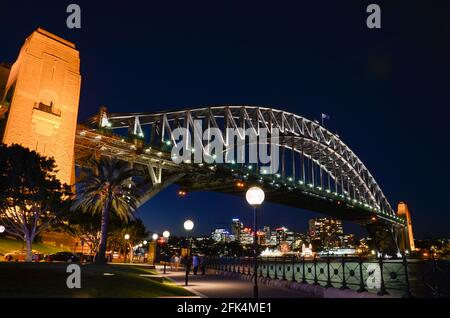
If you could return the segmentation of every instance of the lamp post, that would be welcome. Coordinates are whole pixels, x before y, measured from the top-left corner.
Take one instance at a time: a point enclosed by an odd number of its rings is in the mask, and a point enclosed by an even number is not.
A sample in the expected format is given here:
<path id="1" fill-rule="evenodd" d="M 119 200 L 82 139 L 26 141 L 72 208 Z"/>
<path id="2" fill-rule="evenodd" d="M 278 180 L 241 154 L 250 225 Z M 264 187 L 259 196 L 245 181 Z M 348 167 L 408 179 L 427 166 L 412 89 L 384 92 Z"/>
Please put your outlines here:
<path id="1" fill-rule="evenodd" d="M 188 242 L 188 246 L 187 251 L 188 251 L 186 259 L 186 267 L 185 282 L 185 286 L 188 286 L 188 278 L 190 267 L 189 260 L 190 248 L 190 244 L 189 231 L 191 231 L 193 229 L 194 225 L 193 221 L 192 221 L 188 219 L 188 220 L 185 221 L 183 225 L 185 230 L 188 232 L 187 238 Z"/>
<path id="2" fill-rule="evenodd" d="M 168 242 L 168 240 L 170 236 L 170 232 L 166 230 L 166 231 L 163 232 L 163 236 L 165 239 L 167 244 Z M 166 274 L 167 256 L 166 255 L 164 262 L 164 274 Z"/>
<path id="3" fill-rule="evenodd" d="M 130 235 L 129 234 L 125 234 L 124 239 L 125 239 L 125 243 L 124 258 L 124 263 L 126 263 L 127 257 L 127 242 L 130 238 Z"/>
<path id="4" fill-rule="evenodd" d="M 148 251 L 148 262 L 152 264 L 154 266 L 156 261 L 157 245 L 157 241 L 159 237 L 160 236 L 156 233 L 155 232 L 152 236 L 152 240 L 153 241 L 149 242 Z"/>
<path id="5" fill-rule="evenodd" d="M 246 195 L 246 199 L 249 204 L 253 207 L 254 217 L 254 230 L 253 228 L 254 234 L 253 242 L 254 256 L 254 288 L 253 290 L 254 298 L 258 298 L 257 270 L 258 265 L 257 254 L 257 234 L 256 236 L 257 228 L 257 207 L 263 203 L 265 196 L 264 192 L 261 188 L 257 187 L 252 187 L 247 190 Z"/>

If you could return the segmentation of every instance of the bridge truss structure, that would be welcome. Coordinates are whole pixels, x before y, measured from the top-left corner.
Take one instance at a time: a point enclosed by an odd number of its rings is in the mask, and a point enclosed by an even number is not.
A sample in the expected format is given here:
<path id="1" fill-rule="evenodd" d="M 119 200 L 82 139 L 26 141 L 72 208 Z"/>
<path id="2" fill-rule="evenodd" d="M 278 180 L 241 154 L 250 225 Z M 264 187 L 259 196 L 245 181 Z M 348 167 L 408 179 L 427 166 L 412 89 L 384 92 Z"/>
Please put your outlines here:
<path id="1" fill-rule="evenodd" d="M 398 217 L 376 180 L 364 164 L 357 156 L 338 136 L 316 122 L 295 114 L 273 108 L 253 106 L 235 106 L 228 105 L 145 113 L 110 113 L 104 108 L 84 124 L 79 124 L 76 137 L 76 162 L 81 165 L 84 158 L 94 155 L 113 156 L 137 165 L 148 171 L 150 186 L 148 192 L 141 200 L 142 204 L 165 187 L 176 182 L 186 191 L 211 190 L 241 195 L 245 193 L 246 185 L 257 183 L 264 188 L 269 201 L 317 211 L 357 222 L 367 226 L 375 220 L 396 227 L 402 227 L 406 224 L 403 218 Z M 231 144 L 226 133 L 227 128 L 249 129 L 259 137 L 262 128 L 269 132 L 270 137 L 275 128 L 279 131 L 280 172 L 267 175 L 259 163 L 237 163 L 233 160 L 225 163 L 195 163 L 190 159 L 178 164 L 172 161 L 171 149 L 177 142 L 174 132 L 178 127 L 186 128 L 193 137 L 196 132 L 195 121 L 201 121 L 203 128 L 216 128 L 223 132 L 220 137 L 225 145 Z M 205 156 L 211 156 L 207 145 L 208 141 L 200 141 Z M 214 154 L 214 157 L 226 156 L 226 148 L 223 154 Z M 220 158 L 225 162 L 227 158 Z"/>

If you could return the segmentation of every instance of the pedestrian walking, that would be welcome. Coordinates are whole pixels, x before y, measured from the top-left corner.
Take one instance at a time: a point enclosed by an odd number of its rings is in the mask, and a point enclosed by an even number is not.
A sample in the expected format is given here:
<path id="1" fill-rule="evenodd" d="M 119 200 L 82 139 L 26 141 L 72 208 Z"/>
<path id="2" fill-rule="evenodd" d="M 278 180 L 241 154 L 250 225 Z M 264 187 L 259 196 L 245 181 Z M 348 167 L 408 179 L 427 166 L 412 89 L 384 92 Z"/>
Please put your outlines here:
<path id="1" fill-rule="evenodd" d="M 199 265 L 199 259 L 197 255 L 194 255 L 193 258 L 193 263 L 192 261 L 193 267 L 194 276 L 195 275 L 197 275 L 197 273 Z"/>
<path id="2" fill-rule="evenodd" d="M 177 271 L 179 270 L 180 262 L 180 258 L 178 254 L 176 254 L 174 259 L 175 265 L 175 270 Z"/>
<path id="3" fill-rule="evenodd" d="M 205 260 L 203 255 L 201 256 L 200 257 L 199 264 L 202 276 L 203 275 L 205 275 Z"/>

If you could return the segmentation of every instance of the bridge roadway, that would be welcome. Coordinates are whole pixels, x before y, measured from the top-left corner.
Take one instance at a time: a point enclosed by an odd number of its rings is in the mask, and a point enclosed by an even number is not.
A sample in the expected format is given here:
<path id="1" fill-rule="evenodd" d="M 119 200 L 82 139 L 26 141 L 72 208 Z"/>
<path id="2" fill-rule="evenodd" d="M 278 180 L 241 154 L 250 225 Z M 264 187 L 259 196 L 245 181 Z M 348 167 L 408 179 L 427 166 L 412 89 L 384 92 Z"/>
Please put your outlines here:
<path id="1" fill-rule="evenodd" d="M 260 175 L 253 169 L 247 169 L 256 165 L 242 166 L 238 164 L 206 165 L 195 165 L 190 163 L 175 164 L 170 157 L 170 147 L 165 145 L 161 148 L 153 147 L 144 148 L 140 145 L 136 145 L 131 141 L 115 135 L 105 134 L 88 128 L 80 124 L 77 129 L 75 151 L 77 164 L 82 165 L 85 159 L 94 154 L 100 154 L 110 156 L 133 163 L 143 168 L 150 173 L 151 183 L 147 194 L 141 199 L 141 205 L 171 183 L 178 183 L 185 191 L 217 191 L 236 195 L 245 196 L 245 188 L 236 188 L 236 180 L 241 180 L 248 184 L 257 184 L 265 190 L 267 201 L 318 212 L 325 212 L 339 218 L 355 222 L 364 225 L 372 223 L 371 218 L 376 215 L 382 223 L 402 224 L 403 220 L 392 214 L 382 211 L 375 211 L 374 208 L 343 195 L 335 193 L 326 189 L 309 187 L 305 184 L 281 179 L 270 175 Z"/>

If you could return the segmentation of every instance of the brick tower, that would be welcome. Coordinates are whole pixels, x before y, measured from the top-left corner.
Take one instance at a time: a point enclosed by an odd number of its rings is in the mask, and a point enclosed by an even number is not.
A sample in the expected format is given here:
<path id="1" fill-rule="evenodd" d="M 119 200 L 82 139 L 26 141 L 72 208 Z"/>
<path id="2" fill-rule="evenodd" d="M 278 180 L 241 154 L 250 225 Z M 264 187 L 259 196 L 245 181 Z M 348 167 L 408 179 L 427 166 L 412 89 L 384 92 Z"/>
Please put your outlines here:
<path id="1" fill-rule="evenodd" d="M 3 96 L 0 96 L 0 114 L 3 118 L 0 133 L 1 140 L 6 144 L 16 143 L 28 148 L 46 156 L 54 157 L 58 170 L 57 176 L 61 181 L 72 185 L 75 181 L 74 164 L 74 147 L 81 81 L 79 51 L 77 51 L 74 44 L 40 28 L 39 28 L 26 39 L 17 59 L 10 69 Z"/>

